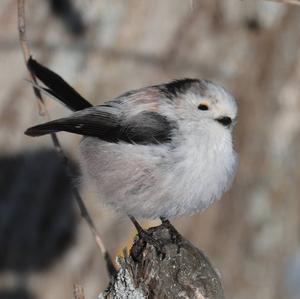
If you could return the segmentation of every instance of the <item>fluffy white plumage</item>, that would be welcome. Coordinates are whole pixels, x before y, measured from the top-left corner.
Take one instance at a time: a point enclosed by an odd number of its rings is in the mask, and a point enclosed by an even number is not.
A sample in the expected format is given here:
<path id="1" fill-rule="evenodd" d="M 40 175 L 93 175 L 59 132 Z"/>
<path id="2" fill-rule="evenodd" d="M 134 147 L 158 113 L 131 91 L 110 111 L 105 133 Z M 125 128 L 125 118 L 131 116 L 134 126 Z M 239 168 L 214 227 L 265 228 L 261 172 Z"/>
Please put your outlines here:
<path id="1" fill-rule="evenodd" d="M 68 117 L 52 121 L 29 128 L 25 133 L 31 136 L 38 136 L 55 132 L 64 131 L 83 135 L 84 137 L 80 145 L 80 159 L 84 177 L 93 181 L 96 185 L 101 199 L 118 210 L 132 216 L 149 218 L 168 217 L 195 213 L 208 207 L 230 187 L 237 167 L 237 156 L 233 148 L 232 131 L 237 115 L 237 106 L 235 100 L 224 88 L 206 80 L 185 79 L 128 92 L 113 100 L 94 107 L 71 87 L 58 75 L 30 58 L 27 67 L 47 86 L 38 88 L 45 91 L 75 112 Z"/>
<path id="2" fill-rule="evenodd" d="M 201 81 L 200 86 L 198 83 L 192 84 L 181 92 L 175 92 L 174 96 L 170 99 L 156 87 L 150 87 L 122 96 L 111 103 L 112 107 L 110 113 L 115 113 L 121 109 L 124 118 L 133 118 L 143 111 L 154 111 L 175 122 L 177 127 L 172 136 L 171 142 L 156 144 L 139 144 L 123 142 L 113 143 L 107 142 L 94 137 L 85 137 L 80 145 L 81 163 L 85 176 L 96 184 L 100 196 L 103 201 L 120 211 L 136 217 L 154 218 L 161 217 L 169 217 L 195 213 L 203 210 L 209 206 L 229 188 L 233 180 L 237 164 L 237 156 L 233 148 L 232 139 L 232 130 L 233 124 L 223 126 L 217 119 L 228 117 L 234 122 L 236 118 L 237 108 L 234 98 L 221 87 L 208 81 Z M 208 110 L 202 111 L 197 108 L 201 103 L 208 106 Z"/>

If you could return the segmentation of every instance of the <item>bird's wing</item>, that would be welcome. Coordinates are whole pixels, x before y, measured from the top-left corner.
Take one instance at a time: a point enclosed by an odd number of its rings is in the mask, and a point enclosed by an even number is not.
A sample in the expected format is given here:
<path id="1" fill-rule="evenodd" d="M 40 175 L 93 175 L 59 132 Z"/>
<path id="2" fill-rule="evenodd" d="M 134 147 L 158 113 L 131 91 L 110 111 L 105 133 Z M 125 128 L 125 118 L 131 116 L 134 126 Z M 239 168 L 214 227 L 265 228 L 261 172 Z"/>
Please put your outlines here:
<path id="1" fill-rule="evenodd" d="M 121 141 L 129 143 L 144 144 L 158 144 L 165 143 L 170 141 L 174 130 L 176 126 L 174 122 L 167 119 L 167 117 L 156 112 L 148 111 L 144 111 L 137 113 L 134 117 L 126 118 L 120 109 L 107 104 L 91 108 L 76 112 L 69 117 L 59 119 L 35 126 L 28 129 L 24 134 L 31 136 L 39 136 L 60 131 L 64 131 L 82 135 L 85 136 L 97 137 L 108 142 L 117 142 Z"/>
<path id="2" fill-rule="evenodd" d="M 79 111 L 93 106 L 77 92 L 67 83 L 58 75 L 49 69 L 39 63 L 30 57 L 28 61 L 27 60 L 27 65 L 29 69 L 39 80 L 45 84 L 46 88 L 42 87 L 41 88 L 56 98 L 70 109 L 74 111 Z"/>

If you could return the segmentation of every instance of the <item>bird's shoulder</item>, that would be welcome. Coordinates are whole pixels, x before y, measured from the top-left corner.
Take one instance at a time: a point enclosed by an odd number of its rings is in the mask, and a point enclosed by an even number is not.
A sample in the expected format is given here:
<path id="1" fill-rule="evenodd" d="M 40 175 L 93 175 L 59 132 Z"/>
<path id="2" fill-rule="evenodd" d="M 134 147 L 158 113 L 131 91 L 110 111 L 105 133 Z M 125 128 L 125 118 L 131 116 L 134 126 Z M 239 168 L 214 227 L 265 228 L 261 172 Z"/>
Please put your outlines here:
<path id="1" fill-rule="evenodd" d="M 159 91 L 154 88 L 144 88 L 139 90 L 128 92 L 118 97 L 97 106 L 91 107 L 75 113 L 73 117 L 77 118 L 76 122 L 84 123 L 84 125 L 78 129 L 89 128 L 83 132 L 87 136 L 94 136 L 110 142 L 116 142 L 121 141 L 129 143 L 144 144 L 158 144 L 170 142 L 177 127 L 176 122 L 160 111 L 159 96 Z"/>
<path id="2" fill-rule="evenodd" d="M 150 86 L 139 89 L 132 90 L 122 94 L 115 98 L 111 100 L 104 102 L 104 104 L 97 106 L 99 110 L 110 110 L 116 113 L 122 113 L 122 116 L 133 117 L 141 112 L 145 112 L 149 111 L 159 113 L 161 113 L 161 107 L 166 106 L 172 106 L 170 99 L 165 96 L 157 86 Z"/>

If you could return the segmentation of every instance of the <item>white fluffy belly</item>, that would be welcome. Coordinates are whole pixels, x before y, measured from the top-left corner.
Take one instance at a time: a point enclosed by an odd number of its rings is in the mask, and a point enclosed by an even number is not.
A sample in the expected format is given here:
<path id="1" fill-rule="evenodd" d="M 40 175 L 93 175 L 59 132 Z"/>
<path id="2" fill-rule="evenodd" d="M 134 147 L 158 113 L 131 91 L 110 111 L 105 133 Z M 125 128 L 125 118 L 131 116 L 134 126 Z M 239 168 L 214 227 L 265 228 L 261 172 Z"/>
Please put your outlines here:
<path id="1" fill-rule="evenodd" d="M 168 217 L 194 213 L 206 208 L 218 198 L 228 189 L 233 177 L 236 161 L 234 153 L 231 149 L 219 156 L 219 147 L 207 154 L 207 149 L 199 147 L 195 145 L 187 147 L 185 143 L 183 150 L 179 147 L 175 150 L 169 146 L 157 145 L 148 146 L 128 144 L 119 144 L 107 143 L 95 138 L 88 137 L 82 141 L 80 149 L 82 165 L 84 176 L 93 181 L 97 186 L 100 198 L 107 204 L 112 206 L 116 209 L 136 217 L 147 218 Z"/>

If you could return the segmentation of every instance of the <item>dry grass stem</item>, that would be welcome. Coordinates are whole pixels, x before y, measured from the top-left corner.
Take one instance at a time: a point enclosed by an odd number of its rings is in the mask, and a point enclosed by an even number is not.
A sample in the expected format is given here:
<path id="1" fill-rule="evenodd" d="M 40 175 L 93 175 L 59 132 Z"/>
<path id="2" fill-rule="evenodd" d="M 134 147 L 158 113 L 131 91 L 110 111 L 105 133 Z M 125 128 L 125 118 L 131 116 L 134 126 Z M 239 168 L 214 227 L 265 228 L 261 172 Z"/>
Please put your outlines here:
<path id="1" fill-rule="evenodd" d="M 91 231 L 95 239 L 97 245 L 106 261 L 108 261 L 111 263 L 107 263 L 111 266 L 113 262 L 109 261 L 110 257 L 98 232 L 91 217 L 90 216 L 79 193 L 77 189 L 73 185 L 73 194 L 79 207 L 82 216 L 88 224 Z M 25 0 L 18 0 L 17 4 L 18 6 L 18 22 L 19 40 L 23 55 L 26 66 L 27 62 L 31 55 L 30 48 L 29 50 L 26 34 L 25 4 Z M 34 82 L 33 89 L 36 96 L 38 100 L 39 110 L 40 114 L 50 121 L 50 117 L 42 95 L 39 89 L 34 86 L 35 85 L 39 85 L 34 75 L 28 70 L 29 75 L 32 81 Z M 56 150 L 61 157 L 68 168 L 69 168 L 69 162 L 61 146 L 57 136 L 55 133 L 51 133 L 51 138 L 54 146 Z M 114 271 L 108 267 L 110 274 Z M 83 298 L 82 296 L 77 298 Z"/>

